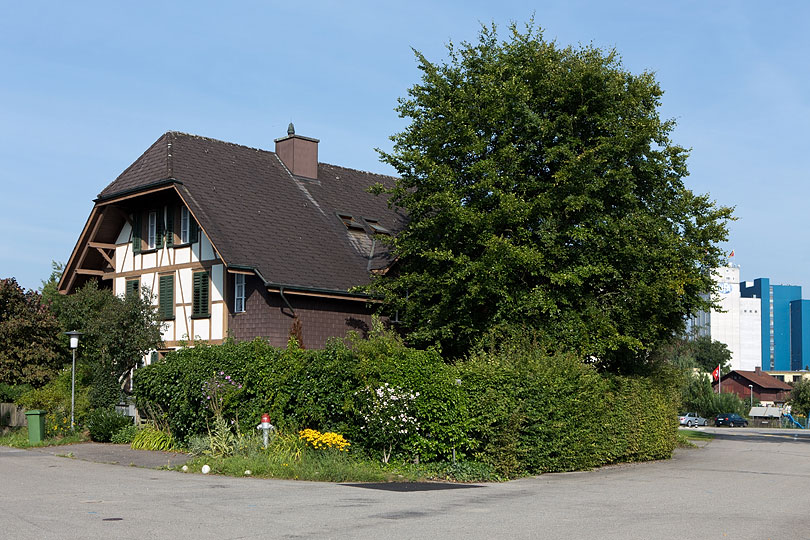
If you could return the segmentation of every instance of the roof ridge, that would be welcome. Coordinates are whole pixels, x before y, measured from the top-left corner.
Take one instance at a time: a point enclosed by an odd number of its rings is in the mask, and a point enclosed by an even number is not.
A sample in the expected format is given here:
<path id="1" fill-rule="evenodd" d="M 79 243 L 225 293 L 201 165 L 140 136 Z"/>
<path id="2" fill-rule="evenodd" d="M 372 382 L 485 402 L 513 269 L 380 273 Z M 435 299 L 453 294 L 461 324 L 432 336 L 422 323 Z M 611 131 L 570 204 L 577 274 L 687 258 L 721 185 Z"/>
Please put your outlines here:
<path id="1" fill-rule="evenodd" d="M 201 140 L 229 145 L 268 153 L 275 154 L 275 152 L 270 150 L 255 147 L 247 145 L 210 137 L 203 136 L 179 131 L 167 131 L 166 135 L 170 134 L 175 137 L 188 137 Z"/>
<path id="2" fill-rule="evenodd" d="M 196 139 L 218 143 L 264 152 L 275 155 L 276 151 L 256 147 L 215 138 L 211 137 L 203 136 L 190 133 L 172 130 L 174 131 L 168 131 L 163 135 L 171 135 L 175 137 L 190 137 Z M 330 163 L 318 161 L 318 165 L 323 165 L 339 169 L 356 172 L 364 174 L 388 178 L 394 180 L 399 180 L 396 176 L 359 169 L 337 165 Z M 293 176 L 291 171 L 289 175 Z"/>
<path id="3" fill-rule="evenodd" d="M 350 171 L 356 172 L 364 174 L 371 175 L 388 178 L 394 180 L 398 180 L 401 178 L 386 174 L 367 171 L 361 169 L 357 169 L 333 164 L 324 162 L 319 162 L 318 165 L 324 165 L 335 168 Z"/>

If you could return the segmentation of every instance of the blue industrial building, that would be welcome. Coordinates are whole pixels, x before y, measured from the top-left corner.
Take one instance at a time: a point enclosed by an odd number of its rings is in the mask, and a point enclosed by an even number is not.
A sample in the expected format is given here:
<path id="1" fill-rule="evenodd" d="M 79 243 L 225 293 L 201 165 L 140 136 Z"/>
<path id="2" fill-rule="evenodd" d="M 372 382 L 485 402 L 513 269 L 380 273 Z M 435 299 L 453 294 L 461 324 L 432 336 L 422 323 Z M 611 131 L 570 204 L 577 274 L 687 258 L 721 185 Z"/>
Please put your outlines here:
<path id="1" fill-rule="evenodd" d="M 806 369 L 810 366 L 810 300 L 801 299 L 791 302 L 790 306 L 791 310 L 791 370 L 795 371 Z"/>
<path id="2" fill-rule="evenodd" d="M 801 299 L 802 294 L 800 286 L 784 285 L 771 285 L 769 278 L 760 278 L 750 282 L 740 283 L 740 296 L 744 298 L 759 298 L 761 305 L 761 366 L 764 371 L 788 371 L 801 369 L 810 363 L 810 301 Z"/>

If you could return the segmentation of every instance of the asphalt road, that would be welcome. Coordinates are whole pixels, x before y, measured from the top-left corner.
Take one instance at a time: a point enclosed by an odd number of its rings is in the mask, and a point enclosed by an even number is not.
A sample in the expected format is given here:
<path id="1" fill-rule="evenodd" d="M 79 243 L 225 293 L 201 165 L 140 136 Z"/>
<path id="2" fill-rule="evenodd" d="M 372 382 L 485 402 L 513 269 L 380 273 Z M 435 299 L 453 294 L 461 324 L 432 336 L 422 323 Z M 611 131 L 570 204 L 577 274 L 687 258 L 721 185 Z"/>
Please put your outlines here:
<path id="1" fill-rule="evenodd" d="M 132 539 L 191 538 L 195 539 L 314 538 L 424 538 L 675 539 L 810 539 L 810 432 L 747 429 L 700 428 L 718 434 L 705 448 L 677 451 L 673 460 L 608 467 L 596 471 L 546 475 L 500 484 L 423 490 L 423 486 L 411 485 L 407 491 L 335 484 L 205 476 L 83 461 L 43 453 L 0 447 L 0 538 L 19 539 Z"/>

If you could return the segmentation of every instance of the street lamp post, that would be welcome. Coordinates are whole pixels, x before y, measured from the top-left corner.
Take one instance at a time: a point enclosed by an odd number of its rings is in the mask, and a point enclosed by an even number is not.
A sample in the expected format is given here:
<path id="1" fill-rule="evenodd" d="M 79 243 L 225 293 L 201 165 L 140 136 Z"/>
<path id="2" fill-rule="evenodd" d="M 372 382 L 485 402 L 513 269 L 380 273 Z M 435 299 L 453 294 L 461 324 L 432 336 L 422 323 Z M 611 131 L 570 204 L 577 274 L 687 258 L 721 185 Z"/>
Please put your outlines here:
<path id="1" fill-rule="evenodd" d="M 751 409 L 753 406 L 753 385 L 749 383 L 750 397 Z"/>
<path id="2" fill-rule="evenodd" d="M 76 356 L 76 349 L 78 348 L 79 336 L 84 335 L 80 332 L 76 331 L 70 331 L 64 333 L 70 337 L 69 345 L 72 350 L 72 367 L 71 390 L 71 419 L 70 424 L 72 432 L 75 429 L 74 413 L 75 407 L 75 378 Z"/>

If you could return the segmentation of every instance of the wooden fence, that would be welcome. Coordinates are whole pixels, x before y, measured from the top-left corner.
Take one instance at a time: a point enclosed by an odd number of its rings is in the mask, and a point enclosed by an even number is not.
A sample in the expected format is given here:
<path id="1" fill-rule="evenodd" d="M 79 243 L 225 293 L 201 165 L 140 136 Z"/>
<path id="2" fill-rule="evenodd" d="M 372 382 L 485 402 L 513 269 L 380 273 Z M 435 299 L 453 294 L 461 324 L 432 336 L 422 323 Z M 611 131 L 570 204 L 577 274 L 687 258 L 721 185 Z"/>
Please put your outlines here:
<path id="1" fill-rule="evenodd" d="M 25 409 L 12 403 L 0 403 L 0 427 L 13 427 L 26 426 L 27 424 L 25 413 Z"/>

